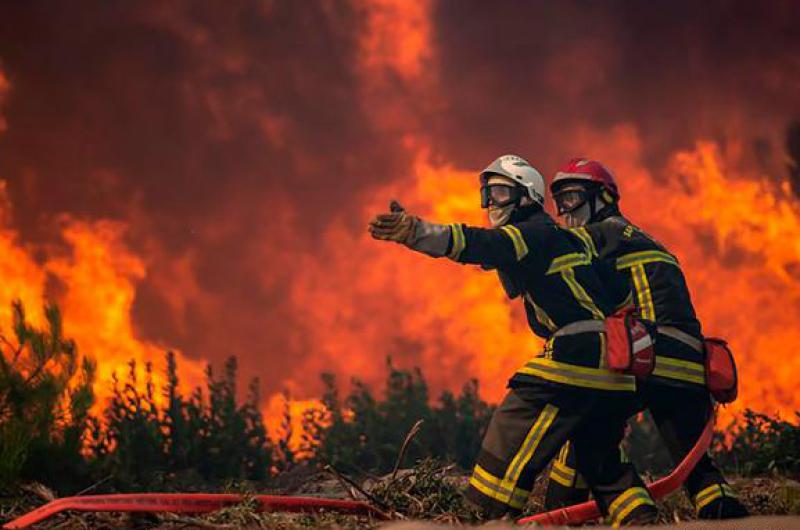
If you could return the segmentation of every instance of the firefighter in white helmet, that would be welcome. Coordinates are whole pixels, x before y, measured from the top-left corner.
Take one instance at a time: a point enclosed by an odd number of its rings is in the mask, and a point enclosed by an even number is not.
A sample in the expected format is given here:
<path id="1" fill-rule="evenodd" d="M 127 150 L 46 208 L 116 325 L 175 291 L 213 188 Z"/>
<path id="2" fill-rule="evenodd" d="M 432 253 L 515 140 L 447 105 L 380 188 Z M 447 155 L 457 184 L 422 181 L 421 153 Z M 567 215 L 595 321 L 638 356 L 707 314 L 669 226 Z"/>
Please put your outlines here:
<path id="1" fill-rule="evenodd" d="M 518 514 L 526 502 L 535 479 L 568 439 L 573 439 L 581 470 L 602 510 L 617 524 L 654 521 L 656 513 L 653 501 L 630 465 L 620 462 L 617 446 L 623 435 L 625 421 L 633 409 L 635 382 L 633 376 L 612 372 L 605 365 L 604 318 L 614 312 L 617 300 L 613 300 L 580 238 L 557 226 L 543 208 L 545 190 L 543 176 L 520 156 L 508 155 L 498 158 L 480 174 L 481 206 L 486 209 L 492 228 L 479 228 L 457 223 L 447 225 L 430 222 L 408 214 L 395 202 L 387 213 L 375 216 L 368 228 L 375 239 L 394 241 L 418 252 L 497 270 L 510 297 L 522 299 L 532 331 L 546 340 L 543 351 L 529 359 L 509 380 L 509 391 L 490 421 L 466 494 L 489 518 Z"/>

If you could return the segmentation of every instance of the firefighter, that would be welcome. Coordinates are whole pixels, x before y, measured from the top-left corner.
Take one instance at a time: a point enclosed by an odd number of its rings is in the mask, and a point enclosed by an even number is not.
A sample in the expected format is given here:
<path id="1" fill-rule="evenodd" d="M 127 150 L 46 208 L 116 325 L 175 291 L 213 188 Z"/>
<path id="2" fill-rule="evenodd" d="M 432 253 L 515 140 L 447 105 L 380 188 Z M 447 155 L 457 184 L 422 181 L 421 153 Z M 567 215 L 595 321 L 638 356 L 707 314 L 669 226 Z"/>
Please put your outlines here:
<path id="1" fill-rule="evenodd" d="M 694 311 L 686 281 L 677 259 L 660 243 L 625 218 L 619 208 L 620 193 L 612 173 L 598 161 L 576 158 L 555 174 L 551 187 L 558 215 L 563 217 L 566 225 L 585 241 L 589 252 L 612 265 L 622 281 L 627 281 L 632 288 L 635 303 L 641 317 L 657 324 L 655 370 L 648 379 L 640 382 L 638 391 L 644 407 L 649 409 L 673 459 L 679 462 L 691 450 L 709 418 L 711 399 L 705 385 L 704 360 L 701 325 Z M 699 518 L 712 519 L 742 517 L 748 514 L 709 456 L 705 455 L 687 479 L 686 488 Z M 589 495 L 585 483 L 575 471 L 575 454 L 568 443 L 552 464 L 545 505 L 553 508 L 585 500 Z"/>
<path id="2" fill-rule="evenodd" d="M 522 299 L 531 329 L 546 340 L 543 352 L 532 358 L 513 375 L 508 384 L 509 391 L 491 419 L 466 492 L 467 499 L 481 508 L 487 519 L 518 515 L 526 502 L 535 479 L 568 439 L 574 439 L 576 461 L 601 509 L 617 525 L 653 522 L 656 514 L 654 503 L 630 464 L 620 462 L 618 448 L 627 418 L 634 411 L 635 379 L 629 375 L 612 372 L 605 367 L 604 318 L 616 310 L 580 238 L 561 228 L 543 210 L 545 188 L 541 174 L 523 159 L 512 154 L 498 158 L 480 174 L 481 207 L 487 210 L 491 228 L 479 228 L 457 223 L 446 225 L 433 223 L 410 215 L 394 202 L 389 212 L 375 216 L 368 229 L 375 239 L 393 241 L 433 257 L 445 257 L 463 264 L 477 264 L 486 269 L 496 269 L 509 297 Z"/>

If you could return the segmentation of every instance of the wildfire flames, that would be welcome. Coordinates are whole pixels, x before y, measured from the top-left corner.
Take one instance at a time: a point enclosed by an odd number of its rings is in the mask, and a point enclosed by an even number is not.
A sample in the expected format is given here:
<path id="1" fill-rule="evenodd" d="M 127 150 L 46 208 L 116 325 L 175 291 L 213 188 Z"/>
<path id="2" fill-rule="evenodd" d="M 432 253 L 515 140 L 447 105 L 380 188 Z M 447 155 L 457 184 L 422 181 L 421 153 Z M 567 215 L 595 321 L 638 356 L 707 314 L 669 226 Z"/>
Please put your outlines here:
<path id="1" fill-rule="evenodd" d="M 183 67 L 174 88 L 190 116 L 209 114 L 210 130 L 197 139 L 212 146 L 250 145 L 254 133 L 281 163 L 246 150 L 244 168 L 224 152 L 210 162 L 185 155 L 189 174 L 211 165 L 224 174 L 243 175 L 241 185 L 215 177 L 199 187 L 204 198 L 196 213 L 185 181 L 162 211 L 137 194 L 137 166 L 99 162 L 87 185 L 122 208 L 120 214 L 61 206 L 50 212 L 47 238 L 30 228 L 41 219 L 17 210 L 18 201 L 29 208 L 46 195 L 41 180 L 53 179 L 54 195 L 70 192 L 54 182 L 58 174 L 35 174 L 36 156 L 17 155 L 10 171 L 0 158 L 0 256 L 0 328 L 8 333 L 11 300 L 21 299 L 34 322 L 41 322 L 42 302 L 53 298 L 62 308 L 67 335 L 98 360 L 99 396 L 108 396 L 110 374 L 125 371 L 128 361 L 153 362 L 159 378 L 165 349 L 176 350 L 184 387 L 202 384 L 202 367 L 232 353 L 242 358 L 243 377 L 260 376 L 268 386 L 263 406 L 273 432 L 281 428 L 284 388 L 290 392 L 294 413 L 317 402 L 320 371 L 335 372 L 343 382 L 354 376 L 376 386 L 383 380 L 387 355 L 399 366 L 419 365 L 435 390 L 459 388 L 468 378 L 478 378 L 484 397 L 498 401 L 510 374 L 542 345 L 527 328 L 519 302 L 507 300 L 494 274 L 410 253 L 399 247 L 372 241 L 365 232 L 366 220 L 395 197 L 411 212 L 436 221 L 484 224 L 477 193 L 477 172 L 495 156 L 514 150 L 547 172 L 571 155 L 593 156 L 607 164 L 620 180 L 623 212 L 677 255 L 683 267 L 706 334 L 727 338 L 739 360 L 740 399 L 727 410 L 728 418 L 747 407 L 788 417 L 800 406 L 795 378 L 800 374 L 800 358 L 793 353 L 800 340 L 800 208 L 778 164 L 753 164 L 741 99 L 719 97 L 702 110 L 731 117 L 722 136 L 705 127 L 702 117 L 681 129 L 678 142 L 636 120 L 636 104 L 597 99 L 598 115 L 574 116 L 567 110 L 578 103 L 585 110 L 623 61 L 615 58 L 614 44 L 592 35 L 539 58 L 544 74 L 529 85 L 559 98 L 566 124 L 560 127 L 549 105 L 508 109 L 495 89 L 501 85 L 514 99 L 519 83 L 500 82 L 489 64 L 481 63 L 463 80 L 453 73 L 465 59 L 442 6 L 427 2 L 365 0 L 312 13 L 303 7 L 264 7 L 257 17 L 280 19 L 281 9 L 299 9 L 297 31 L 320 25 L 322 39 L 342 40 L 343 68 L 304 67 L 283 77 L 259 70 L 259 53 L 279 68 L 289 66 L 245 37 L 216 38 L 209 25 L 177 7 L 146 10 L 136 16 L 181 43 L 174 60 L 197 53 L 203 59 Z M 14 110 L 32 84 L 16 83 L 12 61 L 6 64 L 0 47 L 0 144 L 19 130 Z M 772 91 L 796 95 L 797 72 L 764 67 Z M 204 150 L 188 141 L 169 149 L 163 160 Z M 752 127 L 780 135 L 785 119 L 753 121 Z M 318 76 L 349 76 L 329 94 Z M 104 106 L 86 120 L 88 126 L 116 110 Z M 322 138 L 303 124 L 303 118 L 321 120 Z M 297 54 L 325 54 L 325 45 L 312 43 Z M 56 162 L 73 160 L 53 143 Z M 248 72 L 272 83 L 261 91 Z M 773 115 L 795 110 L 776 101 Z M 196 122 L 188 119 L 186 135 L 191 141 Z M 305 114 L 294 119 L 294 96 Z M 537 106 L 533 92 L 518 97 Z M 89 161 L 99 141 L 84 152 Z M 294 178 L 302 196 L 291 195 Z M 143 68 L 133 56 L 131 69 Z M 155 141 L 171 145 L 167 135 Z"/>

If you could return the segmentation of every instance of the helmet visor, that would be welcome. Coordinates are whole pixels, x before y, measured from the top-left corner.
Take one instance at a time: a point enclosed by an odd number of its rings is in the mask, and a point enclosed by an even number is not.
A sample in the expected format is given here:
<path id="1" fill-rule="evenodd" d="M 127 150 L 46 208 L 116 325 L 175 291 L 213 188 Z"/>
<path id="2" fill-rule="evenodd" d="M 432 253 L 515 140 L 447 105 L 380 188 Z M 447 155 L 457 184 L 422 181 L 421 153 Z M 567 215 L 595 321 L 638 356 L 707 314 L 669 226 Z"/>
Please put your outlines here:
<path id="1" fill-rule="evenodd" d="M 554 194 L 553 196 L 558 214 L 559 216 L 573 211 L 581 207 L 588 201 L 589 193 L 583 190 L 570 189 L 572 190 L 565 190 Z"/>
<path id="2" fill-rule="evenodd" d="M 487 208 L 492 205 L 502 207 L 510 204 L 516 201 L 520 196 L 520 191 L 517 187 L 504 184 L 489 184 L 481 187 L 481 208 Z"/>

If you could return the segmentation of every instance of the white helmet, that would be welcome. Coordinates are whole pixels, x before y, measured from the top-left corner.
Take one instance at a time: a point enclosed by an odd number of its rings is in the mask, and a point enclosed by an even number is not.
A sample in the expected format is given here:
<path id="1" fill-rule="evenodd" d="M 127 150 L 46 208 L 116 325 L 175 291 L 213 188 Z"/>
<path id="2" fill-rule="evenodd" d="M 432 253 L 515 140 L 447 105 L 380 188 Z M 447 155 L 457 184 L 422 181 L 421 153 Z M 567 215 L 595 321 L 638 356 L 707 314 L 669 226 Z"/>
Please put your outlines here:
<path id="1" fill-rule="evenodd" d="M 504 176 L 513 180 L 523 187 L 533 202 L 543 207 L 545 188 L 544 179 L 540 172 L 533 167 L 524 159 L 516 155 L 508 154 L 498 158 L 483 170 L 480 175 L 481 183 L 484 185 L 488 177 L 494 174 Z"/>

